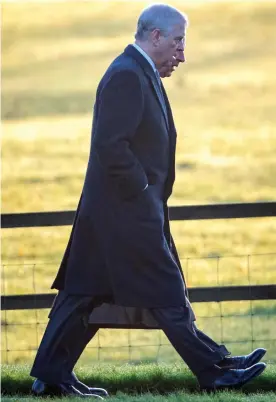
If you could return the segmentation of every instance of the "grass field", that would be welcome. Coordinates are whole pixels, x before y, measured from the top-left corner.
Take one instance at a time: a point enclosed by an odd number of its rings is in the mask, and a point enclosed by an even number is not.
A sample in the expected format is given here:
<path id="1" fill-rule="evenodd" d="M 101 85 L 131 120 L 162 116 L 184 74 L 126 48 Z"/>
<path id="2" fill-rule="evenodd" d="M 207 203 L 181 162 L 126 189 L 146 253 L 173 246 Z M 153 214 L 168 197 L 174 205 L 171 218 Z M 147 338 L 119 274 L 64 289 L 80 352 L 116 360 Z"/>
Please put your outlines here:
<path id="1" fill-rule="evenodd" d="M 99 366 L 98 365 L 83 367 L 76 372 L 80 380 L 91 386 L 98 386 L 107 389 L 111 396 L 108 400 L 111 402 L 116 401 L 174 402 L 178 401 L 199 402 L 248 402 L 252 400 L 256 402 L 274 402 L 276 397 L 275 391 L 276 387 L 275 382 L 275 366 L 269 365 L 261 376 L 244 386 L 242 390 L 229 392 L 225 391 L 215 394 L 209 395 L 199 393 L 199 387 L 193 375 L 180 364 L 168 365 L 159 365 L 152 364 L 136 366 L 126 365 L 115 368 L 111 365 Z M 19 399 L 30 400 L 34 400 L 30 396 L 30 391 L 33 380 L 29 376 L 30 367 L 25 365 L 10 366 L 4 365 L 2 371 L 2 400 L 9 401 L 15 401 Z"/>
<path id="2" fill-rule="evenodd" d="M 90 141 L 91 115 L 97 84 L 110 62 L 133 38 L 137 17 L 145 3 L 139 2 L 92 2 L 51 3 L 3 3 L 2 8 L 2 146 L 2 213 L 75 209 L 80 195 L 87 162 Z M 276 170 L 275 156 L 276 152 L 276 79 L 275 40 L 276 6 L 274 2 L 258 1 L 228 2 L 170 1 L 188 14 L 190 21 L 187 37 L 186 64 L 180 67 L 171 78 L 164 81 L 173 111 L 178 132 L 176 184 L 169 205 L 180 205 L 244 201 L 275 200 Z M 172 229 L 182 260 L 189 286 L 210 286 L 219 284 L 276 283 L 276 219 L 256 219 L 186 222 L 172 222 Z M 9 294 L 41 292 L 48 292 L 68 239 L 70 227 L 55 228 L 9 229 L 2 232 L 2 250 L 3 270 L 2 293 Z M 276 359 L 275 334 L 275 305 L 271 302 L 204 304 L 193 305 L 198 316 L 216 316 L 216 318 L 198 318 L 199 326 L 220 341 L 237 342 L 231 346 L 236 353 L 247 351 L 251 346 L 268 346 L 268 359 Z M 162 360 L 174 360 L 176 356 L 167 345 L 159 347 L 162 333 L 149 331 L 120 332 L 101 331 L 88 358 L 97 358 L 99 354 L 97 346 L 101 340 L 102 360 L 128 360 L 130 353 L 128 343 L 132 345 L 131 354 L 134 361 L 142 359 L 155 360 L 158 349 Z M 6 324 L 27 324 L 3 326 L 2 347 L 4 360 L 9 356 L 8 361 L 24 361 L 33 357 L 33 353 L 13 351 L 6 353 L 6 349 L 35 349 L 44 326 L 35 322 L 45 323 L 47 311 L 17 312 L 4 312 L 3 319 Z M 117 342 L 126 342 L 116 353 L 107 348 Z M 239 318 L 227 317 L 239 313 Z M 251 343 L 242 343 L 250 338 Z"/>
<path id="3" fill-rule="evenodd" d="M 127 394 L 119 394 L 118 396 L 109 398 L 108 401 L 111 402 L 154 402 L 179 402 L 183 401 L 188 402 L 270 402 L 275 401 L 275 393 L 260 393 L 252 395 L 242 395 L 239 393 L 231 393 L 233 392 L 225 393 L 225 392 L 214 396 L 212 395 L 193 395 L 182 392 L 178 393 L 172 393 L 166 396 L 154 395 L 150 393 L 137 396 L 130 396 Z M 19 395 L 17 396 L 2 397 L 2 402 L 18 402 L 19 399 L 25 402 L 32 402 L 37 399 L 33 397 L 23 397 Z M 78 398 L 73 398 L 63 398 L 63 401 L 79 401 L 83 399 Z M 60 398 L 51 398 L 51 401 L 60 401 Z"/>

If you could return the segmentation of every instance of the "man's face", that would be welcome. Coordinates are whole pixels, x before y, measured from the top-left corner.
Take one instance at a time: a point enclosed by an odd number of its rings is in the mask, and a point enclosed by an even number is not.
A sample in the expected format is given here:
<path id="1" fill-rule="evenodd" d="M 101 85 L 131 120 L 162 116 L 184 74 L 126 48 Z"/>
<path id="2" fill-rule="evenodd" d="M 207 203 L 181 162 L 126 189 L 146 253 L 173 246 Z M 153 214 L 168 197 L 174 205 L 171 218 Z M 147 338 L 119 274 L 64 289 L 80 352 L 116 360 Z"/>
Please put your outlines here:
<path id="1" fill-rule="evenodd" d="M 161 77 L 161 78 L 170 77 L 177 67 L 178 67 L 179 63 L 184 63 L 185 61 L 184 48 L 180 50 L 177 50 L 175 58 L 174 56 L 171 61 L 164 65 L 159 69 L 158 70 Z"/>
<path id="2" fill-rule="evenodd" d="M 169 64 L 173 62 L 174 58 L 179 55 L 179 53 L 184 52 L 184 44 L 185 28 L 184 22 L 173 26 L 170 33 L 165 36 L 160 32 L 160 34 L 157 38 L 155 45 L 156 61 L 156 65 L 158 70 Z M 178 65 L 180 61 L 176 64 Z"/>

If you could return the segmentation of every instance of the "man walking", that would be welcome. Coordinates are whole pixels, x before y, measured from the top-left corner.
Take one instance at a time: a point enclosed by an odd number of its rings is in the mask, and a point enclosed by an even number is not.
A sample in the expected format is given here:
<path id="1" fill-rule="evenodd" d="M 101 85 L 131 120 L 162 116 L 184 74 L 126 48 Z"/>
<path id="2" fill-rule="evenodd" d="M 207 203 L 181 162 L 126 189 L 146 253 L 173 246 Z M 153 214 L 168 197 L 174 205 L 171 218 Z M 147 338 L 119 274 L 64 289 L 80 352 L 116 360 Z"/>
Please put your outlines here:
<path id="1" fill-rule="evenodd" d="M 94 112 L 90 155 L 84 185 L 71 235 L 62 263 L 52 287 L 60 290 L 50 314 L 50 319 L 36 357 L 31 373 L 36 379 L 32 391 L 37 395 L 55 393 L 94 396 L 100 398 L 106 394 L 104 390 L 92 389 L 79 382 L 72 372 L 73 368 L 86 345 L 97 331 L 97 327 L 89 323 L 89 316 L 97 306 L 108 303 L 129 308 L 146 309 L 164 332 L 183 359 L 197 377 L 202 389 L 212 389 L 242 385 L 261 373 L 265 367 L 264 363 L 257 363 L 266 351 L 260 349 L 245 357 L 230 358 L 226 347 L 218 345 L 195 327 L 193 312 L 187 297 L 187 291 L 178 256 L 170 231 L 167 201 L 172 192 L 175 175 L 175 160 L 176 132 L 169 102 L 158 72 L 184 52 L 187 17 L 176 9 L 166 5 L 153 5 L 143 11 L 138 21 L 135 44 L 127 46 L 123 53 L 114 60 L 104 75 L 97 90 Z"/>

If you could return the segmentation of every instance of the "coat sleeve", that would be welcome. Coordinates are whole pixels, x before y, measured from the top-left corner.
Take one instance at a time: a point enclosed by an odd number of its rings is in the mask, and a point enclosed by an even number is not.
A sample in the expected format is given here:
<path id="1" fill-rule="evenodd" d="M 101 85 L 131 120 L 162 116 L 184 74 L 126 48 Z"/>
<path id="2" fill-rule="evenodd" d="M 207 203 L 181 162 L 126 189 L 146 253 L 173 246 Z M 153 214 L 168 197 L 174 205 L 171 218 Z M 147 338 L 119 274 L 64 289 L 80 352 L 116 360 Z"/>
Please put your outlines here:
<path id="1" fill-rule="evenodd" d="M 138 75 L 132 71 L 120 71 L 112 75 L 99 94 L 97 109 L 96 126 L 93 135 L 93 146 L 101 165 L 108 176 L 112 185 L 122 199 L 132 198 L 136 196 L 146 188 L 148 184 L 146 173 L 130 147 L 133 137 L 137 134 L 137 129 L 142 119 L 144 103 L 143 94 L 140 81 Z"/>

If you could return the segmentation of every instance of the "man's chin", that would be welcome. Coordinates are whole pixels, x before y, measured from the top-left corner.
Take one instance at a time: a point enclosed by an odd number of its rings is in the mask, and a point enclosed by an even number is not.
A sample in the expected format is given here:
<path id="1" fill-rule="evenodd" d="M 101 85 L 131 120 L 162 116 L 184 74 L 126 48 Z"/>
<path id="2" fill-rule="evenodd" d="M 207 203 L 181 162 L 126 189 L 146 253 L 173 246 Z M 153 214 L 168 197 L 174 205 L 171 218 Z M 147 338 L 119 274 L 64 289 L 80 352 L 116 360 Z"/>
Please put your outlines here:
<path id="1" fill-rule="evenodd" d="M 163 78 L 167 78 L 171 76 L 172 75 L 172 71 L 168 71 L 167 73 L 160 74 L 160 77 Z"/>

